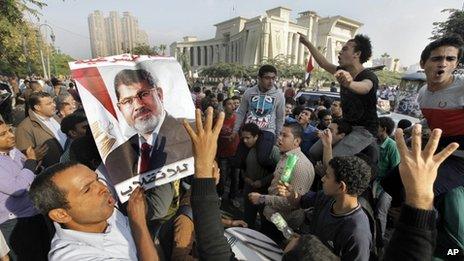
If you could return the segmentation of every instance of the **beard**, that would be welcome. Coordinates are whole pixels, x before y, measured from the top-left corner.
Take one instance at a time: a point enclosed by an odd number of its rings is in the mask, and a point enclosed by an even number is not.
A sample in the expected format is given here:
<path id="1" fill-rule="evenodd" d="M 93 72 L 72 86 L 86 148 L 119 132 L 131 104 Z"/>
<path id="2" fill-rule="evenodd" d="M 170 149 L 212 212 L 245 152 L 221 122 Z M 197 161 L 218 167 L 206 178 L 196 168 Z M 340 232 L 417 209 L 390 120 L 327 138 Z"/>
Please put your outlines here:
<path id="1" fill-rule="evenodd" d="M 145 119 L 143 119 L 135 120 L 134 125 L 134 129 L 140 134 L 144 134 L 149 133 L 154 131 L 158 124 L 160 119 L 161 115 L 151 115 L 149 118 Z"/>

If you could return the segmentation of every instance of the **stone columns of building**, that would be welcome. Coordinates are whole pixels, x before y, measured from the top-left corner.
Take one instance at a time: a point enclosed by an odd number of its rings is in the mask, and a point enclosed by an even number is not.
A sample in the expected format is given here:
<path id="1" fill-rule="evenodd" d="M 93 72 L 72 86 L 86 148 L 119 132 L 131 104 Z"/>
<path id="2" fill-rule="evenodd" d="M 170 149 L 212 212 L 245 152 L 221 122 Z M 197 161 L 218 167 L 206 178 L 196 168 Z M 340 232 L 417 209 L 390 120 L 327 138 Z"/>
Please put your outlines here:
<path id="1" fill-rule="evenodd" d="M 193 66 L 198 66 L 198 50 L 197 46 L 193 46 L 192 49 L 193 47 Z"/>
<path id="2" fill-rule="evenodd" d="M 211 65 L 214 63 L 213 58 L 214 53 L 214 49 L 212 45 L 207 47 L 209 48 L 208 54 L 209 52 L 208 59 L 209 60 L 208 64 Z"/>
<path id="3" fill-rule="evenodd" d="M 298 60 L 298 55 L 299 39 L 299 35 L 297 33 L 293 33 L 292 54 L 292 64 L 297 64 Z"/>
<path id="4" fill-rule="evenodd" d="M 264 25 L 262 39 L 263 46 L 261 59 L 267 58 L 268 59 L 272 57 L 268 57 L 269 55 L 269 42 L 270 32 L 269 34 L 270 28 L 269 24 L 266 20 Z"/>
<path id="5" fill-rule="evenodd" d="M 286 54 L 288 57 L 291 57 L 292 53 L 293 35 L 293 33 L 289 32 L 288 33 L 287 46 L 287 50 Z M 290 63 L 291 62 L 291 58 L 289 58 L 288 62 Z"/>
<path id="6" fill-rule="evenodd" d="M 298 47 L 298 64 L 304 64 L 304 52 L 305 48 L 300 42 L 298 45 L 299 49 Z"/>
<path id="7" fill-rule="evenodd" d="M 193 48 L 191 47 L 187 47 L 189 56 L 190 66 L 193 67 L 194 65 L 195 53 Z"/>

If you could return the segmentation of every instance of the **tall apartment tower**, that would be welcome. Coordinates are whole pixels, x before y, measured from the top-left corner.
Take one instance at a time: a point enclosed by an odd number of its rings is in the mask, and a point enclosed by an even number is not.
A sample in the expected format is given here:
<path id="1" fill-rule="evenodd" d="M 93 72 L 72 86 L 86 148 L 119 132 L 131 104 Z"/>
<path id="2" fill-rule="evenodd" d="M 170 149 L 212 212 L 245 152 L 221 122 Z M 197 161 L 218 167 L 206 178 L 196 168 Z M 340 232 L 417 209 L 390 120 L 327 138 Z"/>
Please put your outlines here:
<path id="1" fill-rule="evenodd" d="M 138 20 L 129 13 L 131 12 L 123 12 L 123 16 L 121 19 L 121 24 L 123 39 L 123 43 L 122 47 L 124 51 L 131 50 L 135 47 L 137 46 L 138 30 Z"/>
<path id="2" fill-rule="evenodd" d="M 110 16 L 105 18 L 105 28 L 108 42 L 107 43 L 107 47 L 110 55 L 113 55 L 122 53 L 122 44 L 123 42 L 121 28 L 121 21 L 118 12 L 114 11 L 110 11 L 109 15 Z"/>
<path id="3" fill-rule="evenodd" d="M 107 40 L 107 36 L 105 28 L 105 20 L 103 15 L 101 11 L 96 10 L 88 16 L 88 21 L 90 36 L 91 47 L 92 57 L 106 56 L 108 55 Z"/>

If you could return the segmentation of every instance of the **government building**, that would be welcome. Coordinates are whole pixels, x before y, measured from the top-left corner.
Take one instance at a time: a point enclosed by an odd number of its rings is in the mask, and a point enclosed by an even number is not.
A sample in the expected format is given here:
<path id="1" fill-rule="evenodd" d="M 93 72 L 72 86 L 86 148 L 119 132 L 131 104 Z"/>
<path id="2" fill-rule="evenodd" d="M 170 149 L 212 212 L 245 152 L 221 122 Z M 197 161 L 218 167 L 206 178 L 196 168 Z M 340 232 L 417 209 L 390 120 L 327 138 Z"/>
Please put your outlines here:
<path id="1" fill-rule="evenodd" d="M 294 21 L 290 19 L 291 9 L 282 7 L 266 10 L 266 14 L 252 18 L 236 17 L 226 21 L 216 24 L 216 33 L 214 38 L 206 40 L 199 40 L 194 36 L 187 36 L 181 41 L 170 44 L 170 54 L 180 60 L 182 56 L 186 56 L 190 63 L 192 69 L 198 69 L 205 66 L 209 66 L 221 62 L 229 62 L 247 65 L 255 65 L 264 60 L 280 58 L 287 59 L 290 64 L 306 64 L 309 54 L 303 45 L 299 43 L 299 33 L 309 36 L 309 40 L 324 53 L 328 60 L 335 64 L 338 63 L 338 53 L 346 42 L 354 36 L 363 24 L 355 20 L 341 16 L 331 16 L 322 18 L 313 11 L 307 11 L 299 13 L 299 17 Z"/>

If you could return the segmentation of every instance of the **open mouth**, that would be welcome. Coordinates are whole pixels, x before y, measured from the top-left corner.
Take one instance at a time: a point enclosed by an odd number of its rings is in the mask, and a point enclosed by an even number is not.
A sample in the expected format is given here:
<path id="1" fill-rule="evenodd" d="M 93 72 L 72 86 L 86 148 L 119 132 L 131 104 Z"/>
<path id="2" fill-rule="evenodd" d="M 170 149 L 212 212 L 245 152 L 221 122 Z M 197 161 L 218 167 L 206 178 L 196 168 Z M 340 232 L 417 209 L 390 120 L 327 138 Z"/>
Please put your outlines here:
<path id="1" fill-rule="evenodd" d="M 437 76 L 440 76 L 444 74 L 446 72 L 444 70 L 440 70 L 438 71 L 437 72 Z"/>

